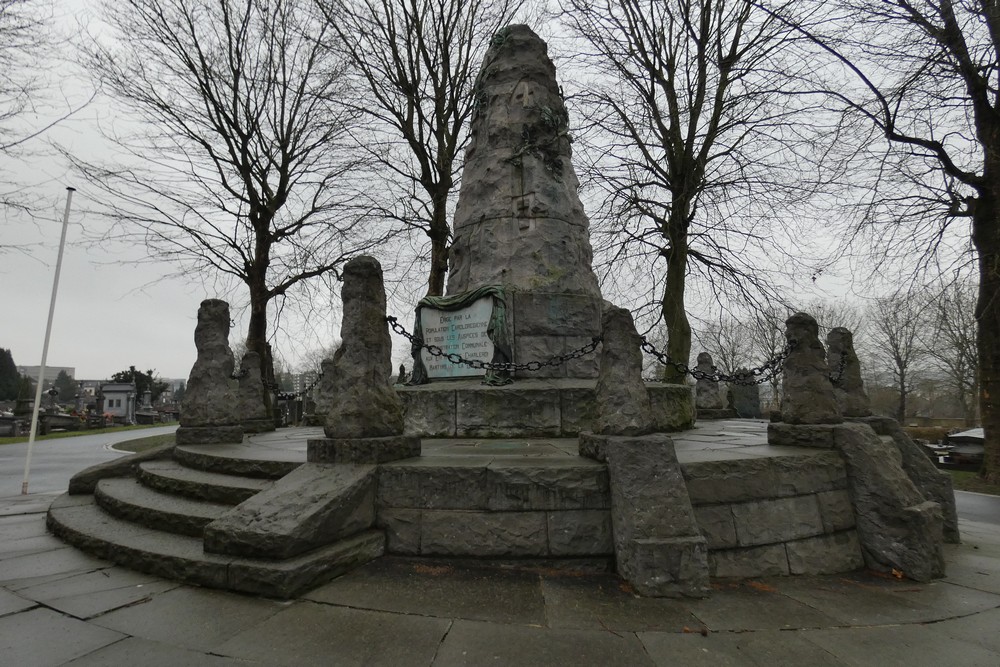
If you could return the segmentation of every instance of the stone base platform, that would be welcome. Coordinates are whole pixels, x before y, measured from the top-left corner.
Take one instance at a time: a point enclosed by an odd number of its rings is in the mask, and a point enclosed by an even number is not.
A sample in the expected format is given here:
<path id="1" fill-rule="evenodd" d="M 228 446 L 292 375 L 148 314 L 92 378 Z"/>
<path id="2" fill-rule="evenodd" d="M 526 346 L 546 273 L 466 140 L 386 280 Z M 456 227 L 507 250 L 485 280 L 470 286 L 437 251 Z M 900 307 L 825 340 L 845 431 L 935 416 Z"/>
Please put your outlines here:
<path id="1" fill-rule="evenodd" d="M 562 379 L 520 379 L 510 385 L 495 387 L 483 385 L 479 379 L 440 381 L 418 386 L 396 386 L 404 405 L 406 434 L 426 438 L 445 438 L 572 437 L 591 429 L 596 380 Z M 693 387 L 660 383 L 646 383 L 659 432 L 674 432 L 692 428 L 695 420 Z"/>
<path id="2" fill-rule="evenodd" d="M 49 524 L 54 533 L 81 548 L 130 567 L 204 585 L 288 598 L 381 554 L 454 559 L 505 565 L 564 567 L 586 571 L 613 567 L 614 547 L 607 465 L 578 456 L 579 438 L 422 438 L 422 456 L 377 465 L 374 528 L 288 559 L 273 560 L 206 553 L 203 544 L 203 527 L 271 489 L 274 481 L 305 464 L 308 440 L 323 437 L 321 428 L 292 428 L 248 437 L 239 445 L 178 446 L 171 458 L 136 462 L 135 480 L 122 477 L 128 466 L 115 467 L 115 478 L 98 482 L 100 493 L 67 495 L 50 510 Z M 707 544 L 709 576 L 716 578 L 844 572 L 863 567 L 843 461 L 835 451 L 768 446 L 764 421 L 735 420 L 710 422 L 671 436 L 699 529 Z"/>

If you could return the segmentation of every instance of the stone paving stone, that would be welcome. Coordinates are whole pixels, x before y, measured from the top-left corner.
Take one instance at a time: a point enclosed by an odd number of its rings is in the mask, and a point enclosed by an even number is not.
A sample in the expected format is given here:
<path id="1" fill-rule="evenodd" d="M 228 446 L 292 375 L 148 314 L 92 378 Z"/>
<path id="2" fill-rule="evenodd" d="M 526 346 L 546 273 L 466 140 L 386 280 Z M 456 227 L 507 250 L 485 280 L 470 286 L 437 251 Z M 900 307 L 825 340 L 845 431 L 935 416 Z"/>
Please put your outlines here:
<path id="1" fill-rule="evenodd" d="M 41 535 L 33 537 L 26 537 L 18 539 L 4 539 L 0 544 L 0 561 L 11 558 L 39 553 L 65 547 L 67 545 L 57 538 L 50 535 Z"/>
<path id="2" fill-rule="evenodd" d="M 792 632 L 768 630 L 742 633 L 714 633 L 704 636 L 697 632 L 679 634 L 673 633 L 647 632 L 640 633 L 639 637 L 655 664 L 664 667 L 673 667 L 679 665 L 686 667 L 744 667 L 748 666 L 771 667 L 814 667 L 837 666 L 845 664 L 823 649 Z"/>
<path id="3" fill-rule="evenodd" d="M 940 618 L 941 614 L 916 599 L 889 592 L 892 588 L 864 573 L 839 577 L 825 577 L 818 579 L 810 577 L 797 577 L 767 581 L 781 593 L 810 607 L 819 609 L 842 625 L 883 625 L 919 622 Z M 893 587 L 899 590 L 915 590 L 925 585 L 912 582 L 902 582 L 904 586 Z"/>
<path id="4" fill-rule="evenodd" d="M 946 580 L 951 583 L 991 593 L 1000 594 L 1000 560 L 987 554 L 982 556 L 964 544 L 963 547 L 950 552 L 946 562 Z"/>
<path id="5" fill-rule="evenodd" d="M 91 557 L 68 545 L 61 548 L 44 552 L 13 557 L 0 561 L 0 582 L 13 582 L 17 580 L 63 574 L 73 574 L 101 569 L 110 566 L 108 562 Z"/>
<path id="6" fill-rule="evenodd" d="M 45 605 L 72 616 L 82 619 L 90 618 L 124 607 L 128 607 L 147 600 L 158 594 L 172 590 L 180 586 L 179 582 L 157 581 L 151 583 L 134 585 L 110 590 L 94 592 L 56 598 L 46 601 Z"/>
<path id="7" fill-rule="evenodd" d="M 53 581 L 45 582 L 22 588 L 20 594 L 37 601 L 46 602 L 57 599 L 97 593 L 164 581 L 156 576 L 135 572 L 118 566 L 112 566 L 98 571 L 75 574 Z"/>
<path id="8" fill-rule="evenodd" d="M 183 587 L 154 596 L 149 601 L 112 612 L 91 620 L 91 623 L 134 636 L 197 650 L 209 650 L 236 635 L 256 626 L 287 606 L 279 602 L 198 588 Z"/>
<path id="9" fill-rule="evenodd" d="M 48 494 L 32 494 L 21 496 L 17 496 L 0 499 L 0 517 L 6 518 L 7 517 L 37 515 L 44 521 L 44 513 L 48 508 L 54 498 L 58 496 L 58 493 L 50 493 Z"/>
<path id="10" fill-rule="evenodd" d="M 459 620 L 455 622 L 442 644 L 433 663 L 435 667 L 502 665 L 506 667 L 536 667 L 540 665 L 627 665 L 634 667 L 653 665 L 637 637 L 630 633 L 597 632 L 576 630 L 560 630 L 508 625 L 498 625 Z"/>
<path id="11" fill-rule="evenodd" d="M 248 629 L 212 649 L 214 654 L 247 659 L 271 666 L 287 665 L 293 667 L 312 665 L 341 667 L 355 665 L 430 665 L 441 641 L 451 624 L 449 620 L 328 606 L 310 602 L 300 601 L 252 628 Z"/>
<path id="12" fill-rule="evenodd" d="M 948 620 L 935 624 L 935 628 L 946 634 L 948 637 L 962 641 L 971 643 L 1000 654 L 1000 635 L 997 631 L 1000 626 L 1000 609 L 993 609 L 960 619 Z M 1000 664 L 999 659 L 996 664 Z"/>
<path id="13" fill-rule="evenodd" d="M 123 639 L 124 634 L 70 618 L 49 609 L 38 608 L 0 618 L 0 660 L 6 665 L 15 665 L 19 667 L 56 666 Z"/>
<path id="14" fill-rule="evenodd" d="M 715 584 L 711 599 L 690 601 L 688 605 L 695 617 L 713 631 L 785 630 L 834 626 L 840 624 L 836 619 L 809 606 L 782 594 L 768 583 L 751 581 L 742 583 Z"/>
<path id="15" fill-rule="evenodd" d="M 45 518 L 44 514 L 40 514 L 20 515 L 0 518 L 0 530 L 5 538 L 3 542 L 47 535 L 47 530 L 45 524 Z"/>
<path id="16" fill-rule="evenodd" d="M 525 572 L 464 568 L 442 562 L 384 558 L 368 564 L 304 595 L 305 599 L 340 606 L 450 618 L 456 617 L 505 623 L 542 624 L 545 619 L 545 604 L 537 575 Z"/>
<path id="17" fill-rule="evenodd" d="M 938 624 L 864 628 L 853 628 L 848 631 L 838 628 L 803 631 L 800 636 L 825 649 L 839 659 L 850 665 L 897 665 L 904 664 L 908 667 L 939 667 L 947 665 L 994 667 L 1000 663 L 1000 653 L 971 642 L 954 639 Z"/>
<path id="18" fill-rule="evenodd" d="M 222 667 L 250 664 L 244 660 L 216 656 L 203 652 L 194 651 L 158 642 L 133 637 L 125 639 L 90 653 L 67 664 L 66 667 L 98 667 L 119 666 L 166 667 Z"/>
<path id="19" fill-rule="evenodd" d="M 646 630 L 661 630 L 669 632 L 681 632 L 684 627 L 701 627 L 682 601 L 637 596 L 627 582 L 615 575 L 585 575 L 581 576 L 547 576 L 542 581 L 542 589 L 545 600 L 545 613 L 548 626 L 554 629 L 600 630 L 616 632 L 632 632 Z"/>
<path id="20" fill-rule="evenodd" d="M 4 616 L 10 614 L 26 610 L 36 605 L 35 601 L 2 589 L 0 589 L 0 616 Z"/>

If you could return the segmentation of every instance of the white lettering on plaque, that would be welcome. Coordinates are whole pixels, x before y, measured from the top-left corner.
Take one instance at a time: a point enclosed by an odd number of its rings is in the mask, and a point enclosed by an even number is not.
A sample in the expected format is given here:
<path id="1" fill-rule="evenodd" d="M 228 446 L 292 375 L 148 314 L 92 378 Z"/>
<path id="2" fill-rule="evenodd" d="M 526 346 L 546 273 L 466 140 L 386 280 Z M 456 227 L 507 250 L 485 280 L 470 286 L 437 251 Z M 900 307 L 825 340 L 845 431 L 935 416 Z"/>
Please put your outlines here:
<path id="1" fill-rule="evenodd" d="M 420 308 L 421 336 L 426 344 L 440 347 L 445 355 L 455 353 L 464 359 L 491 362 L 494 352 L 494 345 L 486 334 L 493 307 L 492 297 L 484 297 L 460 310 L 443 311 L 427 307 Z M 453 378 L 485 375 L 485 369 L 475 369 L 463 364 L 454 364 L 444 357 L 431 355 L 426 349 L 421 349 L 421 358 L 429 379 Z"/>

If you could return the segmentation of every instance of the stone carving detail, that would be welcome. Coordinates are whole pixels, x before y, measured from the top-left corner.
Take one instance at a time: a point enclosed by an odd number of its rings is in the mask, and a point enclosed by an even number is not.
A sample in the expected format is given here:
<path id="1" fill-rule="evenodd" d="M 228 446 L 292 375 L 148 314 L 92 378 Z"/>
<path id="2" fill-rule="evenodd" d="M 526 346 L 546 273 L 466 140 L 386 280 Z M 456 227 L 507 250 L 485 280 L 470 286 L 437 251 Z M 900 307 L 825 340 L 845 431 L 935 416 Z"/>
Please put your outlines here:
<path id="1" fill-rule="evenodd" d="M 830 379 L 830 371 L 823 346 L 818 337 L 818 326 L 816 320 L 808 314 L 799 312 L 786 319 L 786 337 L 791 349 L 785 361 L 782 384 L 783 389 L 782 420 L 789 424 L 835 424 L 843 421 Z"/>
<path id="2" fill-rule="evenodd" d="M 603 346 L 600 359 L 600 370 L 597 382 L 593 431 L 605 435 L 641 435 L 653 432 L 654 422 L 649 397 L 641 375 L 642 366 L 641 339 L 636 331 L 632 317 L 628 310 L 614 306 L 607 306 L 603 315 Z"/>
<path id="3" fill-rule="evenodd" d="M 716 410 L 724 408 L 718 382 L 708 379 L 696 379 L 696 408 L 701 409 Z M 697 370 L 703 373 L 711 375 L 716 372 L 712 356 L 707 352 L 700 352 L 697 358 Z"/>
<path id="4" fill-rule="evenodd" d="M 234 358 L 228 343 L 230 327 L 230 314 L 228 302 L 209 298 L 201 303 L 194 337 L 197 350 L 197 357 L 190 373 L 181 407 L 180 423 L 182 427 L 230 426 L 240 424 L 235 391 L 235 382 L 232 378 L 234 367 Z"/>
<path id="5" fill-rule="evenodd" d="M 386 303 L 381 266 L 373 257 L 362 256 L 352 260 L 344 267 L 343 298 L 342 344 L 333 357 L 332 368 L 324 367 L 325 392 L 329 390 L 327 405 L 317 407 L 327 415 L 325 432 L 328 438 L 362 438 L 398 435 L 403 433 L 403 414 L 400 400 L 389 382 L 392 368 L 390 335 L 386 321 Z"/>
<path id="6" fill-rule="evenodd" d="M 837 403 L 843 417 L 864 417 L 871 414 L 869 399 L 864 389 L 859 360 L 853 346 L 853 334 L 846 328 L 838 327 L 831 330 L 827 336 L 827 361 L 832 374 L 831 378 Z"/>

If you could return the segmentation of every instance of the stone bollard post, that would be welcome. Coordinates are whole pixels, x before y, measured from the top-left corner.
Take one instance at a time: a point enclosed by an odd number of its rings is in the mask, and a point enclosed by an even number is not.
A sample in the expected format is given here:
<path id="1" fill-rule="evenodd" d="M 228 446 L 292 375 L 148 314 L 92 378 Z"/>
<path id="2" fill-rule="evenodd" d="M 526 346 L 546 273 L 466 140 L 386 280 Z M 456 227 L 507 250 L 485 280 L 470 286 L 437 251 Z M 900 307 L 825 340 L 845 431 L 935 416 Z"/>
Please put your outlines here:
<path id="1" fill-rule="evenodd" d="M 827 359 L 836 400 L 841 413 L 846 418 L 871 416 L 870 401 L 864 389 L 859 360 L 853 346 L 853 334 L 846 328 L 838 327 L 831 330 L 827 336 Z"/>
<path id="2" fill-rule="evenodd" d="M 243 437 L 243 431 L 237 409 L 237 397 L 234 389 L 236 384 L 232 377 L 234 366 L 234 358 L 228 343 L 230 327 L 230 314 L 228 302 L 216 299 L 209 299 L 201 302 L 194 337 L 198 355 L 190 373 L 181 407 L 179 427 L 176 434 L 177 445 L 240 443 Z"/>
<path id="3" fill-rule="evenodd" d="M 641 377 L 642 361 L 640 342 L 631 315 L 627 310 L 608 305 L 602 316 L 603 338 L 598 381 L 595 396 L 594 433 L 580 434 L 580 455 L 607 462 L 611 497 L 611 510 L 616 562 L 619 572 L 642 595 L 665 597 L 704 597 L 708 590 L 707 544 L 698 527 L 672 440 L 665 434 L 651 434 L 655 423 L 647 390 Z"/>
<path id="4" fill-rule="evenodd" d="M 403 410 L 401 400 L 389 382 L 391 371 L 391 341 L 386 316 L 386 300 L 381 267 L 375 258 L 364 256 L 349 261 L 344 268 L 342 295 L 343 301 L 342 344 L 335 354 L 330 367 L 324 367 L 324 384 L 323 399 L 327 405 L 318 405 L 317 410 L 326 413 L 325 438 L 308 441 L 307 460 L 311 462 L 351 463 L 380 463 L 420 455 L 419 438 L 403 436 Z"/>
<path id="5" fill-rule="evenodd" d="M 783 398 L 781 409 L 782 421 L 788 424 L 835 424 L 843 421 L 830 379 L 830 371 L 823 346 L 818 337 L 818 325 L 815 319 L 804 313 L 797 313 L 786 319 L 786 339 L 792 347 L 785 361 L 782 384 Z"/>

